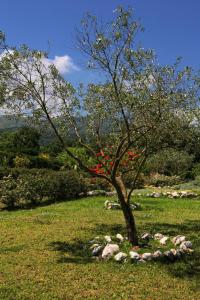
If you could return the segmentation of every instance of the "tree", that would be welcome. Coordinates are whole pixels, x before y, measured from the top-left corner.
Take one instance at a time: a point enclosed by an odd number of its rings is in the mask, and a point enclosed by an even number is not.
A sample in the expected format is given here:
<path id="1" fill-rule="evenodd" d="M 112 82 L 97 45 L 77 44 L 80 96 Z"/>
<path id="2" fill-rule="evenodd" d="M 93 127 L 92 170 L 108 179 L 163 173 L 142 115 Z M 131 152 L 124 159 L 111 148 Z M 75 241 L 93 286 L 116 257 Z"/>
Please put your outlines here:
<path id="1" fill-rule="evenodd" d="M 95 17 L 88 15 L 82 20 L 82 30 L 77 32 L 78 48 L 89 57 L 89 69 L 98 69 L 105 73 L 105 81 L 98 84 L 90 84 L 86 90 L 79 94 L 72 87 L 59 73 L 54 66 L 47 64 L 47 53 L 31 50 L 25 46 L 18 49 L 14 48 L 10 50 L 4 43 L 4 55 L 0 62 L 1 82 L 3 98 L 8 108 L 35 118 L 41 122 L 48 121 L 67 154 L 78 163 L 79 167 L 93 176 L 105 179 L 115 188 L 125 219 L 129 241 L 134 245 L 138 245 L 138 237 L 134 217 L 130 207 L 131 194 L 136 185 L 137 179 L 147 158 L 154 153 L 175 144 L 192 130 L 193 113 L 196 109 L 199 86 L 197 78 L 188 67 L 180 71 L 178 62 L 171 66 L 161 66 L 157 64 L 155 54 L 150 50 L 145 50 L 135 45 L 135 35 L 142 29 L 139 23 L 135 21 L 131 9 L 126 10 L 120 7 L 115 12 L 115 17 L 113 21 L 107 24 L 99 24 Z M 81 148 L 85 148 L 95 164 L 86 164 L 77 153 L 72 152 L 65 142 L 67 134 L 73 131 L 78 143 Z M 131 190 L 126 189 L 123 178 L 129 172 L 134 172 Z M 80 121 L 82 117 L 87 129 L 87 139 L 81 133 L 82 124 Z"/>
<path id="2" fill-rule="evenodd" d="M 1 139 L 0 140 L 0 150 L 8 153 L 11 152 L 17 154 L 23 154 L 34 155 L 38 154 L 40 146 L 39 145 L 39 140 L 40 136 L 36 129 L 28 127 L 23 127 L 13 131 L 7 131 L 0 134 Z"/>

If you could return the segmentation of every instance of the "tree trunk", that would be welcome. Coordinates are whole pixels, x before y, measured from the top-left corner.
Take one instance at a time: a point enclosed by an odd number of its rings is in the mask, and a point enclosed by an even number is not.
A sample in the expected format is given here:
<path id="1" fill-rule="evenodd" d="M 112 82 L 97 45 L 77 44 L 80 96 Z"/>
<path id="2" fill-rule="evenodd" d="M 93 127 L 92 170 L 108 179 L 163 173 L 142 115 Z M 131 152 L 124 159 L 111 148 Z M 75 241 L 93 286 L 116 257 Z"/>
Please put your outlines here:
<path id="1" fill-rule="evenodd" d="M 132 211 L 130 207 L 130 203 L 128 201 L 126 189 L 122 180 L 121 176 L 116 178 L 115 186 L 117 193 L 119 201 L 120 202 L 123 213 L 125 219 L 129 242 L 134 246 L 138 246 L 138 239 L 135 221 Z"/>

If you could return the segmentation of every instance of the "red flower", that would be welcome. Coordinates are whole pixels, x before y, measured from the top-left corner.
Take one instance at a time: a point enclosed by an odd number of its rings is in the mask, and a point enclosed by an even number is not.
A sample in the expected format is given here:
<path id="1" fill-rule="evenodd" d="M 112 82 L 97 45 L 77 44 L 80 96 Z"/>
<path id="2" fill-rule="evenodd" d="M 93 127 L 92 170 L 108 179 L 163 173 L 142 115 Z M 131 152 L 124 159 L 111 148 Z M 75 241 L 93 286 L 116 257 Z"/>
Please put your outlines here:
<path id="1" fill-rule="evenodd" d="M 102 168 L 102 164 L 97 164 L 96 167 L 97 169 Z"/>
<path id="2" fill-rule="evenodd" d="M 102 154 L 100 152 L 96 154 L 97 157 L 102 156 Z"/>

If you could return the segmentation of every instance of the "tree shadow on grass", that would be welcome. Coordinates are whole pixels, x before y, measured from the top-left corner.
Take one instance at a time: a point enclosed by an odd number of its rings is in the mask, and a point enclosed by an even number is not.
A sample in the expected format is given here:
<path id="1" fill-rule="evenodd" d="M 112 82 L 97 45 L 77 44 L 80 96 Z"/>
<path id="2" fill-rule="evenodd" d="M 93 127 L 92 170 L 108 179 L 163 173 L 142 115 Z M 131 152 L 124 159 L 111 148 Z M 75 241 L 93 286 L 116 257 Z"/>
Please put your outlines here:
<path id="1" fill-rule="evenodd" d="M 194 253 L 190 255 L 187 255 L 181 259 L 176 261 L 173 263 L 167 261 L 163 261 L 158 263 L 161 269 L 164 268 L 173 276 L 176 277 L 189 280 L 196 280 L 196 288 L 200 290 L 200 238 L 199 234 L 200 230 L 200 224 L 199 220 L 187 221 L 180 224 L 156 223 L 148 223 L 143 225 L 138 228 L 140 233 L 147 231 L 153 233 L 159 232 L 167 235 L 171 237 L 181 234 L 186 235 L 187 239 L 191 239 L 194 247 Z M 89 245 L 87 240 L 81 240 L 77 239 L 70 242 L 66 242 L 56 241 L 49 244 L 52 250 L 60 252 L 60 258 L 58 259 L 58 263 L 69 263 L 84 264 L 94 262 L 91 256 L 91 250 L 89 250 Z M 120 224 L 109 225 L 104 223 L 95 225 L 97 226 L 90 230 L 91 232 L 91 239 L 99 235 L 109 234 L 114 236 L 118 233 L 126 234 L 125 227 Z"/>
<path id="2" fill-rule="evenodd" d="M 57 241 L 50 243 L 49 246 L 53 251 L 57 251 L 61 254 L 57 261 L 59 263 L 69 263 L 84 264 L 89 263 L 93 261 L 89 249 L 87 242 L 77 239 L 76 239 L 71 242 Z"/>
<path id="3" fill-rule="evenodd" d="M 89 249 L 91 245 L 88 240 L 74 239 L 72 242 L 58 241 L 53 242 L 48 245 L 52 251 L 57 251 L 61 254 L 57 261 L 59 263 L 71 263 L 84 264 L 94 262 L 94 260 L 91 255 L 91 250 Z M 120 224 L 111 225 L 103 224 L 97 224 L 95 225 L 97 226 L 90 230 L 91 234 L 91 240 L 95 238 L 95 237 L 99 235 L 101 236 L 105 234 L 109 234 L 113 236 L 120 232 L 121 233 L 125 232 L 125 228 Z"/>
<path id="4" fill-rule="evenodd" d="M 149 223 L 145 225 L 145 230 L 154 233 L 159 232 L 163 234 L 167 235 L 171 237 L 178 235 L 185 235 L 187 239 L 192 241 L 193 245 L 194 253 L 184 256 L 180 261 L 176 261 L 173 263 L 166 262 L 162 262 L 161 265 L 164 265 L 171 274 L 176 277 L 183 278 L 192 279 L 196 279 L 197 287 L 200 290 L 200 234 L 199 236 L 200 228 L 200 220 L 187 220 L 180 224 L 156 223 Z"/>

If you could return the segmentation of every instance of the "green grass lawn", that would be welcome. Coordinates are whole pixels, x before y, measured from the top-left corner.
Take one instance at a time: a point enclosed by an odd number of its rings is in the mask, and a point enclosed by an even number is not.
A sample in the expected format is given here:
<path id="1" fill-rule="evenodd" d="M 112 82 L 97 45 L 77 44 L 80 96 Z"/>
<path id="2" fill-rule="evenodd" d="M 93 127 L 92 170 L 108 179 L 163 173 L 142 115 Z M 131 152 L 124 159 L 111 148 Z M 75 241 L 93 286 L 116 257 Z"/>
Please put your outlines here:
<path id="1" fill-rule="evenodd" d="M 0 212 L 0 300 L 19 300 L 32 299 L 36 300 L 59 299 L 134 299 L 138 300 L 169 299 L 200 299 L 200 200 L 182 200 L 139 198 L 135 199 L 142 204 L 142 210 L 135 212 L 139 232 L 149 231 L 153 233 L 160 232 L 172 236 L 179 234 L 185 234 L 194 244 L 195 254 L 175 263 L 161 263 L 155 262 L 143 264 L 119 264 L 113 261 L 105 262 L 99 262 L 92 260 L 84 243 L 97 235 L 101 236 L 108 234 L 113 235 L 119 232 L 125 235 L 123 218 L 121 211 L 107 211 L 103 209 L 104 197 L 96 197 L 67 202 L 29 210 L 10 212 Z"/>

